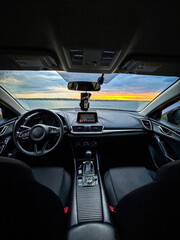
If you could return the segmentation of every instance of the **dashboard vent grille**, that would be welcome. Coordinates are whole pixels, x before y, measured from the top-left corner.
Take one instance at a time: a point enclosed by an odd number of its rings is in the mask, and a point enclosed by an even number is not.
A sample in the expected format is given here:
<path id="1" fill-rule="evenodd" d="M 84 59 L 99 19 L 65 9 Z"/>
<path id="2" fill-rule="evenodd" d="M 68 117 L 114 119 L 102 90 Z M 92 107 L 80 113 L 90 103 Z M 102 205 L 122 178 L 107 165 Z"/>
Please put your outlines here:
<path id="1" fill-rule="evenodd" d="M 72 126 L 73 131 L 76 132 L 84 132 L 85 131 L 85 127 L 83 126 Z"/>
<path id="2" fill-rule="evenodd" d="M 101 126 L 91 126 L 91 131 L 94 132 L 98 132 L 103 130 L 103 127 Z"/>
<path id="3" fill-rule="evenodd" d="M 88 125 L 75 125 L 77 126 L 72 126 L 73 133 L 74 132 L 86 132 L 84 133 L 88 132 L 86 133 L 91 132 L 89 133 L 93 132 L 91 133 L 98 132 L 102 132 L 103 130 L 103 126 L 99 125 L 90 126 Z"/>
<path id="4" fill-rule="evenodd" d="M 140 121 L 142 122 L 142 123 L 145 128 L 149 130 L 152 130 L 152 125 L 150 120 L 146 120 L 144 119 Z"/>

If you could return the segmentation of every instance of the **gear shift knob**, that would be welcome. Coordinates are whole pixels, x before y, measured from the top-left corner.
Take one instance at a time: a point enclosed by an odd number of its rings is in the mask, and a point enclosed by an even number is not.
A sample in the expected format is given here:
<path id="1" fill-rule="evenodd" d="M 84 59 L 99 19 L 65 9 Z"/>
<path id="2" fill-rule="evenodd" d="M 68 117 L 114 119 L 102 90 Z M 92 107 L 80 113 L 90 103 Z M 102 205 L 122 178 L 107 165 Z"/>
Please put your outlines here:
<path id="1" fill-rule="evenodd" d="M 91 160 L 92 152 L 89 150 L 87 150 L 85 154 L 85 162 L 83 162 L 83 175 L 94 175 L 94 165 L 92 161 Z"/>
<path id="2" fill-rule="evenodd" d="M 92 152 L 89 150 L 87 150 L 85 154 L 86 161 L 90 161 L 91 160 Z"/>

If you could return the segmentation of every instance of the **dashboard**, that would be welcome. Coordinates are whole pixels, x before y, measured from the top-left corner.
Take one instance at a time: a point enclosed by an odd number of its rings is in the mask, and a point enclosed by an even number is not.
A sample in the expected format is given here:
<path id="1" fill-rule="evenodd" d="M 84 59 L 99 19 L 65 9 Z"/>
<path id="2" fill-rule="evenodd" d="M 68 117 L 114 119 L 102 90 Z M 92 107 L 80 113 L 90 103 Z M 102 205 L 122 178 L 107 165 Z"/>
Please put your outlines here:
<path id="1" fill-rule="evenodd" d="M 63 123 L 65 132 L 76 135 L 107 134 L 115 133 L 132 132 L 143 132 L 147 130 L 151 130 L 156 129 L 157 132 L 157 122 L 147 117 L 143 116 L 137 112 L 123 111 L 117 110 L 101 109 L 85 112 L 80 111 L 77 109 L 65 109 L 61 110 L 53 110 L 61 119 Z M 57 124 L 55 120 L 52 115 L 48 114 L 44 114 L 42 115 L 37 112 L 30 118 L 32 119 L 27 120 L 28 125 L 32 126 L 35 124 L 40 124 L 56 126 Z M 1 125 L 0 130 L 0 136 L 4 135 L 9 133 L 9 130 L 12 131 L 15 118 Z M 159 132 L 162 133 L 162 131 Z"/>
<path id="2" fill-rule="evenodd" d="M 121 136 L 129 136 L 131 135 L 136 137 L 143 135 L 148 133 L 146 132 L 151 132 L 166 136 L 169 138 L 179 141 L 180 140 L 180 136 L 179 132 L 174 131 L 161 123 L 149 118 L 142 115 L 136 112 L 113 110 L 99 109 L 86 112 L 79 111 L 79 109 L 64 109 L 60 110 L 55 110 L 51 111 L 58 115 L 62 121 L 63 129 L 64 134 L 71 138 L 75 147 L 87 147 L 96 148 L 98 140 L 102 142 L 102 139 L 106 137 Z M 58 127 L 58 123 L 54 117 L 50 114 L 47 113 L 41 114 L 38 111 L 30 115 L 30 118 L 26 118 L 26 125 L 33 128 L 34 125 L 44 125 Z M 0 126 L 0 137 L 3 139 L 0 145 L 0 154 L 2 154 L 4 150 L 7 141 L 9 141 L 7 137 L 11 135 L 13 131 L 16 119 L 13 119 Z M 52 144 L 53 147 L 53 141 Z"/>
<path id="3" fill-rule="evenodd" d="M 72 134 L 97 134 L 112 133 L 116 132 L 139 131 L 143 131 L 144 127 L 144 126 L 141 121 L 143 117 L 137 113 L 124 111 L 108 110 L 106 110 L 102 109 L 104 110 L 100 110 L 85 112 L 80 112 L 76 110 L 66 110 L 62 112 L 58 112 L 56 113 L 62 116 L 63 116 L 66 122 L 67 126 L 69 130 Z"/>

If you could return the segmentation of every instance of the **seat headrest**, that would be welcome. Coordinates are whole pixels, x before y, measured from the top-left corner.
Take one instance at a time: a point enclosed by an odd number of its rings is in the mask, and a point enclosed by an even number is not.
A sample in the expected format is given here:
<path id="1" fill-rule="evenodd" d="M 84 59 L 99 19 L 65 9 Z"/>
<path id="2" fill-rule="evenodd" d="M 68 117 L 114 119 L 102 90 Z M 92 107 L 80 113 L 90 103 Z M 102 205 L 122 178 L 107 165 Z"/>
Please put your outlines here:
<path id="1" fill-rule="evenodd" d="M 23 180 L 34 180 L 34 176 L 33 175 L 32 170 L 28 165 L 21 161 L 11 158 L 4 157 L 0 157 L 0 181 L 5 183 L 6 182 L 15 182 Z"/>
<path id="2" fill-rule="evenodd" d="M 172 162 L 164 165 L 158 169 L 157 173 L 156 178 L 157 181 L 174 182 L 178 181 L 179 183 L 180 179 L 180 160 L 179 160 Z"/>

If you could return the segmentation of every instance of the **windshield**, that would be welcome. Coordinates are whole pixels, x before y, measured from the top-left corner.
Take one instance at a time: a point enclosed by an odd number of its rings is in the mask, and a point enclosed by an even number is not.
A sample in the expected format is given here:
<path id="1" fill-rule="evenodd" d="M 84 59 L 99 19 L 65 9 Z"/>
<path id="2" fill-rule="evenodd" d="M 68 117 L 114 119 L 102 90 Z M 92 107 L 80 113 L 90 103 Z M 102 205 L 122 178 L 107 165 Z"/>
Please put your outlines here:
<path id="1" fill-rule="evenodd" d="M 68 90 L 67 85 L 69 81 L 88 81 L 97 82 L 97 80 L 102 74 L 86 73 L 76 73 L 48 71 L 0 71 L 0 85 L 5 89 L 26 109 L 43 108 L 51 109 L 66 108 L 79 108 L 80 96 L 80 92 Z M 177 77 L 143 75 L 127 74 L 119 74 L 116 73 L 112 74 L 104 74 L 104 82 L 99 92 L 93 92 L 90 101 L 90 108 L 117 109 L 139 111 L 143 109 L 146 105 L 177 80 Z"/>

